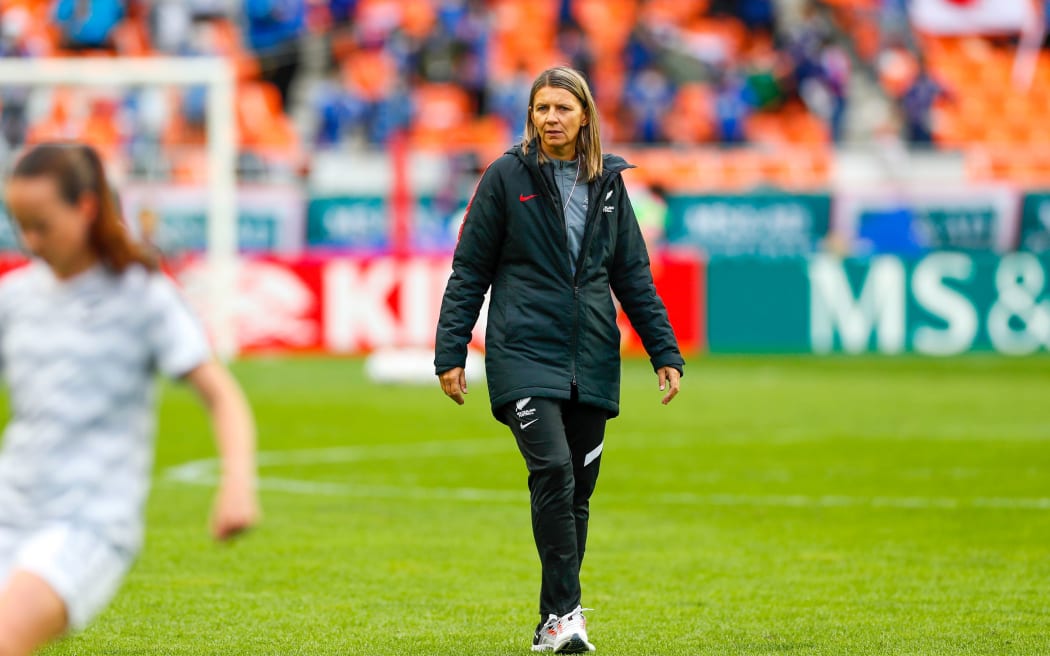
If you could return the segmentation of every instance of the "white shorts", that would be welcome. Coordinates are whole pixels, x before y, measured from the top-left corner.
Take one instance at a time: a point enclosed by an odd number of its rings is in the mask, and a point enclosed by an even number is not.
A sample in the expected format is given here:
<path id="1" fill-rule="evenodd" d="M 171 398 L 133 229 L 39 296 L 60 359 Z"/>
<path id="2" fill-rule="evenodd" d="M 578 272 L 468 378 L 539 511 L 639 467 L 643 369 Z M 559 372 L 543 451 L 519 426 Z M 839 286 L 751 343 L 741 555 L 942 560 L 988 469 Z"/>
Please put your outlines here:
<path id="1" fill-rule="evenodd" d="M 133 555 L 119 549 L 89 530 L 62 524 L 43 527 L 34 531 L 24 531 L 0 525 L 0 586 L 4 585 L 14 571 L 21 570 L 41 577 L 65 603 L 70 630 L 82 630 L 107 606 L 114 596 L 133 561 Z"/>

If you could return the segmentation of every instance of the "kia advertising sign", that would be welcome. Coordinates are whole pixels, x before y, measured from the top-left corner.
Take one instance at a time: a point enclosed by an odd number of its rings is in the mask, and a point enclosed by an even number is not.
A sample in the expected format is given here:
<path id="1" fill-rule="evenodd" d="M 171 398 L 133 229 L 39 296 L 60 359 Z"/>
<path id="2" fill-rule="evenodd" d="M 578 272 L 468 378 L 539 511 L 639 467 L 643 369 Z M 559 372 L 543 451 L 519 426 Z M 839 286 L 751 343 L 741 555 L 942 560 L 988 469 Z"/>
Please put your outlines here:
<path id="1" fill-rule="evenodd" d="M 451 258 L 447 256 L 308 257 L 303 259 L 243 258 L 237 266 L 235 295 L 232 300 L 236 336 L 241 352 L 323 352 L 346 355 L 359 354 L 390 348 L 432 348 L 444 289 L 451 271 Z M 704 330 L 702 323 L 703 265 L 695 255 L 683 254 L 655 258 L 653 269 L 657 286 L 684 350 L 695 351 L 702 347 Z M 174 267 L 176 277 L 201 316 L 210 317 L 210 276 L 206 260 L 193 259 Z M 621 312 L 624 350 L 643 353 L 641 342 Z M 483 348 L 487 307 L 483 307 L 475 332 L 474 347 Z"/>

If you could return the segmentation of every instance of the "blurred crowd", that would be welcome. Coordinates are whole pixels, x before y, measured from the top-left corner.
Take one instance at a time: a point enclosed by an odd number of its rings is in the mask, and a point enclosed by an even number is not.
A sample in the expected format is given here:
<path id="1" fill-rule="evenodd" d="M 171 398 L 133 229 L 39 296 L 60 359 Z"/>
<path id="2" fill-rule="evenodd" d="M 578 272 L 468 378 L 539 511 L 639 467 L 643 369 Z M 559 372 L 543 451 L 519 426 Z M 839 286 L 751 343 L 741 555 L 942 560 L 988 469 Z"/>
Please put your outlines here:
<path id="1" fill-rule="evenodd" d="M 802 2 L 803 10 L 786 18 L 773 0 L 5 0 L 0 8 L 0 56 L 35 57 L 75 54 L 223 56 L 235 62 L 238 80 L 237 115 L 243 168 L 283 166 L 293 171 L 301 154 L 311 148 L 386 143 L 400 134 L 421 145 L 506 143 L 521 134 L 529 84 L 536 73 L 552 64 L 567 63 L 585 72 L 593 85 L 608 140 L 642 144 L 828 144 L 846 136 L 855 67 L 865 64 L 862 36 L 875 29 L 877 53 L 917 52 L 904 0 Z M 84 138 L 103 149 L 130 152 L 137 167 L 157 166 L 156 149 L 204 143 L 204 90 L 180 92 L 158 87 L 124 90 L 0 89 L 2 148 L 48 138 Z M 894 90 L 899 131 L 914 143 L 934 140 L 933 114 L 937 104 L 953 98 L 953 92 L 917 58 L 903 87 Z M 868 10 L 852 29 L 839 8 Z M 190 157 L 173 168 L 191 173 L 199 163 Z"/>
<path id="2" fill-rule="evenodd" d="M 475 0 L 450 0 L 426 3 L 404 3 L 381 10 L 372 3 L 343 2 L 335 20 L 332 53 L 338 71 L 315 100 L 322 120 L 316 137 L 320 143 L 338 143 L 353 134 L 375 144 L 383 142 L 395 131 L 412 129 L 415 120 L 441 127 L 457 125 L 465 116 L 488 116 L 519 135 L 532 76 L 553 63 L 564 62 L 584 72 L 594 87 L 607 133 L 617 141 L 644 143 L 742 142 L 749 139 L 745 127 L 751 114 L 776 111 L 801 101 L 823 113 L 830 134 L 839 134 L 849 72 L 848 58 L 834 45 L 825 28 L 814 23 L 786 33 L 779 29 L 772 0 L 649 2 L 482 2 Z M 825 135 L 814 129 L 804 136 L 821 141 Z"/>
<path id="3" fill-rule="evenodd" d="M 532 75 L 554 63 L 568 63 L 588 74 L 596 91 L 608 135 L 617 141 L 645 143 L 741 143 L 780 127 L 786 141 L 824 141 L 841 136 L 851 64 L 829 25 L 815 16 L 790 26 L 781 25 L 772 0 L 545 0 L 5 0 L 0 11 L 0 54 L 8 58 L 77 54 L 224 56 L 235 59 L 242 92 L 261 109 L 242 120 L 242 129 L 268 125 L 261 150 L 359 142 L 383 144 L 397 134 L 414 134 L 421 140 L 508 140 L 519 134 Z M 3 89 L 3 136 L 10 147 L 35 137 L 76 136 L 134 144 L 193 142 L 199 139 L 204 109 L 203 90 L 192 90 L 173 99 L 170 91 L 151 89 L 97 93 L 82 103 L 54 92 L 34 105 L 27 90 Z M 303 72 L 304 49 L 310 42 L 324 49 L 324 64 L 308 84 L 297 85 Z M 286 119 L 299 107 L 307 109 L 295 129 Z M 760 120 L 784 112 L 783 122 Z"/>

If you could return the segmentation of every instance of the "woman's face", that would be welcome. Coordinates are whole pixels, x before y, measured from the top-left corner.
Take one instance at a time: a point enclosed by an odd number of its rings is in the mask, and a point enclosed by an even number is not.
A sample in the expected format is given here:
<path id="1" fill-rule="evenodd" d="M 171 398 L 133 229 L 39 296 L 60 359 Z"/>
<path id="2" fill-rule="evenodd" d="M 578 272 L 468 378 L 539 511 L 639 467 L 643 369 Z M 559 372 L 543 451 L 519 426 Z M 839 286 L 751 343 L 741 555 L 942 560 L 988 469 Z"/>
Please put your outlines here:
<path id="1" fill-rule="evenodd" d="M 24 245 L 34 255 L 45 261 L 58 275 L 75 273 L 95 259 L 89 240 L 89 229 L 94 212 L 95 200 L 91 194 L 84 194 L 79 202 L 73 205 L 66 203 L 60 195 L 57 183 L 52 177 L 13 178 L 8 184 L 6 190 L 6 201 L 9 212 L 14 217 Z"/>
<path id="2" fill-rule="evenodd" d="M 573 159 L 576 155 L 576 144 L 580 129 L 588 124 L 588 119 L 579 100 L 570 92 L 565 89 L 547 86 L 538 90 L 534 96 L 530 110 L 531 119 L 540 139 L 544 151 L 547 155 L 560 159 Z"/>

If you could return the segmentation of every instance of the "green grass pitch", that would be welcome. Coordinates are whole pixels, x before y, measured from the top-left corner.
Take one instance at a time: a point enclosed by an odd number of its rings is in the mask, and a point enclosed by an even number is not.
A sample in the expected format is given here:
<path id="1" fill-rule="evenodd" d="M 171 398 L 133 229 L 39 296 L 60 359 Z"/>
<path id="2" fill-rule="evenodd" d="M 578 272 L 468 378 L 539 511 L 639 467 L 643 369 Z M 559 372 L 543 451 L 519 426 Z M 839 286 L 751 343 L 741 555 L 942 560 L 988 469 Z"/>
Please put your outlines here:
<path id="1" fill-rule="evenodd" d="M 900 358 L 692 358 L 679 400 L 661 407 L 654 376 L 643 361 L 625 363 L 623 415 L 609 425 L 583 577 L 590 631 L 600 653 L 621 655 L 784 654 L 1050 654 L 1050 358 L 1014 360 L 978 356 L 943 360 Z M 445 399 L 438 388 L 383 387 L 365 381 L 360 361 L 328 359 L 255 360 L 234 366 L 256 409 L 263 455 L 265 523 L 233 546 L 213 545 L 204 529 L 212 489 L 166 478 L 171 467 L 213 455 L 206 416 L 186 389 L 166 388 L 161 406 L 156 485 L 151 498 L 147 547 L 112 606 L 84 633 L 52 647 L 45 654 L 376 654 L 526 654 L 535 620 L 539 570 L 530 531 L 524 468 L 508 430 L 491 419 L 483 384 L 475 384 L 463 409 Z"/>

